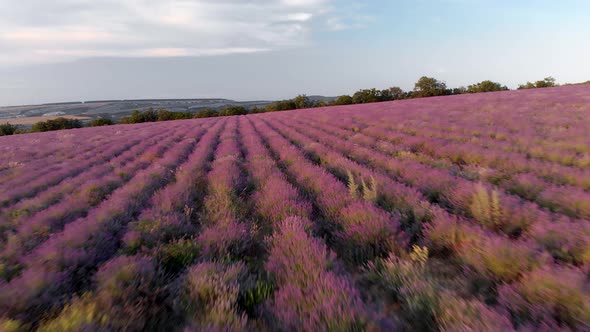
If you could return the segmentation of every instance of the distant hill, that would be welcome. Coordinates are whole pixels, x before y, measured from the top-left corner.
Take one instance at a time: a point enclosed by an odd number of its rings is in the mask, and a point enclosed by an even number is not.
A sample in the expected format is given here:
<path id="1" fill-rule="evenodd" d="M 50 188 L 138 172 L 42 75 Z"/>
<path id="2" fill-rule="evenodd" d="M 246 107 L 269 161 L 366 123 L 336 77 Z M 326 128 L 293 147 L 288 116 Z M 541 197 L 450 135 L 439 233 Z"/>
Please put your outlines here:
<path id="1" fill-rule="evenodd" d="M 330 102 L 337 99 L 339 97 L 333 97 L 317 95 L 308 96 L 308 98 L 312 101 L 317 102 L 315 101 Z"/>
<path id="2" fill-rule="evenodd" d="M 126 100 L 97 100 L 77 102 L 50 103 L 37 105 L 28 105 L 20 106 L 0 107 L 0 122 L 23 118 L 40 117 L 51 115 L 78 116 L 94 118 L 99 117 L 107 117 L 115 119 L 130 115 L 134 110 L 159 109 L 163 108 L 171 111 L 190 112 L 197 112 L 203 109 L 219 109 L 231 106 L 241 106 L 249 108 L 257 106 L 262 107 L 273 101 L 237 101 L 221 98 L 202 98 L 200 99 L 148 99 Z"/>

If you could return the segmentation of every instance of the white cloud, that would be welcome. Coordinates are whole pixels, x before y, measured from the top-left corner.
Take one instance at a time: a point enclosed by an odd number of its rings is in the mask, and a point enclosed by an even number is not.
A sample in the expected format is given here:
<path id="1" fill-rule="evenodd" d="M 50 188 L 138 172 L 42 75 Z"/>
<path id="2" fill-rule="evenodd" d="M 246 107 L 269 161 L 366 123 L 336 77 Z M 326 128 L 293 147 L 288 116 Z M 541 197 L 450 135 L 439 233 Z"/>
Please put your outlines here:
<path id="1" fill-rule="evenodd" d="M 0 1 L 0 66 L 7 66 L 36 63 L 60 62 L 84 57 L 103 56 L 133 57 L 137 56 L 160 57 L 214 55 L 257 52 L 304 45 L 308 40 L 314 28 L 323 27 L 333 31 L 359 26 L 352 14 L 343 12 L 342 8 L 354 8 L 357 0 L 169 0 L 165 1 L 149 0 L 24 0 L 20 1 Z"/>
<path id="2" fill-rule="evenodd" d="M 353 29 L 361 29 L 367 27 L 375 19 L 371 16 L 364 13 L 367 6 L 366 2 L 351 0 L 347 6 L 331 7 L 328 10 L 329 14 L 325 20 L 325 26 L 328 30 L 335 31 L 339 31 Z"/>
<path id="3" fill-rule="evenodd" d="M 328 1 L 322 0 L 284 0 L 281 2 L 289 6 L 303 7 L 304 6 L 317 6 L 323 4 L 324 4 Z"/>
<path id="4" fill-rule="evenodd" d="M 288 21 L 294 21 L 303 22 L 308 21 L 314 16 L 310 13 L 293 13 L 285 16 L 285 19 Z"/>

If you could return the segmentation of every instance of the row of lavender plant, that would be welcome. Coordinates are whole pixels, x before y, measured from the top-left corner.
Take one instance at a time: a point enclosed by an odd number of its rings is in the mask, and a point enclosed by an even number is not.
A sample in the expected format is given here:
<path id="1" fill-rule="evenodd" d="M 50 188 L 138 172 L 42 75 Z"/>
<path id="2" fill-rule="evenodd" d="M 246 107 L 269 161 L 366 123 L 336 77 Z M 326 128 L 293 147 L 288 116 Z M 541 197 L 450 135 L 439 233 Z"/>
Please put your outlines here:
<path id="1" fill-rule="evenodd" d="M 90 194 L 101 195 L 100 188 L 93 189 L 96 184 L 93 187 L 88 185 L 89 181 L 94 180 L 98 181 L 112 174 L 115 174 L 122 178 L 128 178 L 129 172 L 122 169 L 126 164 L 130 163 L 138 158 L 144 163 L 149 163 L 154 156 L 154 149 L 146 153 L 145 148 L 151 146 L 158 142 L 160 138 L 170 137 L 170 135 L 164 133 L 159 136 L 147 139 L 145 139 L 120 155 L 114 158 L 107 163 L 96 165 L 82 173 L 78 176 L 64 180 L 57 185 L 47 188 L 33 197 L 21 200 L 17 203 L 4 208 L 0 217 L 3 225 L 14 225 L 38 212 L 46 209 L 62 201 L 68 195 L 77 195 L 88 189 L 87 195 L 89 199 L 96 200 L 99 198 L 92 198 Z"/>
<path id="2" fill-rule="evenodd" d="M 420 288 L 420 284 L 413 284 L 414 280 L 409 280 L 406 285 L 404 278 L 415 277 L 421 273 L 426 273 L 427 269 L 423 268 L 419 259 L 427 259 L 427 250 L 420 247 L 413 247 L 413 251 L 409 255 L 403 251 L 399 251 L 385 259 L 377 258 L 377 266 L 371 265 L 366 274 L 371 287 L 377 287 L 380 291 L 373 296 L 377 298 L 374 302 L 388 302 L 396 297 L 389 298 L 383 295 L 395 292 L 402 307 L 401 314 L 408 328 L 427 328 L 445 327 L 452 329 L 462 325 L 467 325 L 473 328 L 494 326 L 497 318 L 501 318 L 498 322 L 498 326 L 506 326 L 507 319 L 492 309 L 486 308 L 484 304 L 473 298 L 466 300 L 461 299 L 454 290 L 446 288 L 444 300 L 459 302 L 463 304 L 460 310 L 467 312 L 474 312 L 475 317 L 467 317 L 457 321 L 446 321 L 452 318 L 454 313 L 449 310 L 443 310 L 444 306 L 439 307 L 433 303 L 443 298 L 434 287 L 442 288 L 439 284 L 444 284 L 431 277 L 425 280 L 432 291 L 428 293 Z M 376 174 L 360 167 L 355 167 L 350 163 L 345 163 L 345 158 L 339 157 L 329 150 L 320 150 L 322 158 L 335 161 L 326 163 L 326 166 L 332 168 L 339 164 L 344 165 L 358 171 L 360 176 L 383 178 Z M 396 277 L 390 274 L 401 272 L 394 269 L 399 265 L 409 268 L 404 274 L 395 275 L 401 279 L 396 282 L 389 279 Z M 435 221 L 451 217 L 440 210 L 436 210 Z M 307 147 L 312 146 L 314 150 L 319 144 L 308 142 L 301 142 Z M 389 314 L 393 322 L 400 313 L 393 312 Z M 424 300 L 428 302 L 422 307 L 416 307 L 416 303 Z M 426 257 L 420 256 L 421 250 L 426 250 Z M 382 190 L 380 185 L 378 189 L 370 188 L 376 190 Z M 482 267 L 485 271 L 485 263 Z"/>
<path id="3" fill-rule="evenodd" d="M 111 127 L 110 129 L 94 128 L 79 130 L 57 131 L 41 133 L 36 133 L 29 135 L 22 135 L 10 137 L 2 137 L 3 140 L 14 142 L 16 145 L 4 145 L 0 150 L 0 156 L 9 160 L 17 160 L 24 163 L 32 160 L 44 158 L 52 158 L 53 155 L 69 154 L 71 150 L 67 149 L 80 143 L 80 138 L 83 138 L 83 142 L 94 146 L 105 139 L 112 138 L 112 134 L 120 128 Z M 130 128 L 132 132 L 136 128 Z M 43 142 L 44 146 L 39 145 Z"/>
<path id="4" fill-rule="evenodd" d="M 92 148 L 104 143 L 111 141 L 113 137 L 102 133 L 96 135 L 89 132 L 82 132 L 78 131 L 75 135 L 70 132 L 55 132 L 32 135 L 20 136 L 27 139 L 10 138 L 2 137 L 2 140 L 13 143 L 4 145 L 0 151 L 3 163 L 0 167 L 0 175 L 3 183 L 21 176 L 26 172 L 33 172 L 46 169 L 56 165 L 65 160 L 75 158 L 85 152 L 89 152 Z M 50 163 L 43 165 L 33 162 L 36 160 L 46 160 Z M 85 142 L 84 146 L 79 145 L 80 141 Z"/>
<path id="5" fill-rule="evenodd" d="M 120 177 L 117 173 L 133 174 L 148 167 L 153 160 L 162 156 L 168 149 L 181 140 L 183 136 L 199 139 L 204 130 L 197 127 L 187 133 L 182 131 L 175 135 L 171 135 L 166 139 L 162 140 L 145 151 L 143 156 L 148 158 L 141 158 L 117 169 L 115 173 L 100 179 L 86 178 L 87 182 L 82 186 L 79 192 L 70 194 L 64 200 L 48 209 L 41 211 L 29 218 L 22 221 L 15 229 L 14 233 L 9 235 L 6 246 L 0 253 L 0 260 L 4 267 L 2 272 L 5 279 L 10 279 L 13 274 L 18 271 L 21 265 L 18 261 L 28 252 L 38 246 L 53 233 L 60 230 L 68 223 L 80 217 L 84 217 L 92 207 L 98 204 L 111 193 L 128 181 L 129 177 Z M 150 145 L 140 146 L 144 148 Z"/>
<path id="6" fill-rule="evenodd" d="M 349 194 L 374 203 L 400 218 L 402 228 L 410 241 L 414 242 L 419 235 L 423 224 L 429 222 L 437 215 L 447 213 L 442 209 L 431 204 L 415 189 L 393 180 L 386 175 L 375 171 L 352 160 L 332 149 L 328 148 L 320 143 L 307 137 L 299 132 L 292 131 L 282 125 L 279 132 L 285 134 L 285 128 L 288 132 L 286 137 L 299 146 L 303 147 L 303 151 L 313 160 L 330 171 L 340 180 L 346 184 Z M 275 121 L 271 126 L 277 129 Z"/>
<path id="7" fill-rule="evenodd" d="M 14 157 L 9 157 L 9 169 L 13 171 L 5 177 L 1 183 L 8 184 L 11 180 L 16 185 L 24 183 L 35 177 L 40 177 L 64 167 L 68 167 L 73 162 L 77 162 L 92 157 L 96 152 L 96 148 L 109 144 L 120 139 L 133 140 L 137 137 L 147 137 L 141 128 L 132 128 L 128 131 L 117 131 L 113 133 L 113 129 L 105 130 L 99 138 L 94 140 L 89 137 L 92 133 L 97 132 L 96 128 L 83 131 L 76 130 L 64 132 L 46 133 L 42 133 L 38 135 L 32 135 L 35 139 L 29 139 L 28 142 L 33 142 L 33 146 L 27 145 L 23 147 L 19 145 L 19 140 L 16 139 L 9 144 L 11 150 L 23 150 L 29 152 L 31 156 L 14 159 Z M 45 150 L 46 146 L 50 146 L 57 141 L 56 150 L 46 156 Z M 43 151 L 43 153 L 34 153 L 37 151 Z"/>
<path id="8" fill-rule="evenodd" d="M 84 218 L 79 219 L 66 225 L 63 231 L 56 233 L 22 260 L 24 268 L 21 274 L 9 282 L 0 284 L 0 315 L 21 320 L 36 324 L 43 315 L 50 315 L 62 306 L 72 293 L 85 288 L 90 281 L 87 277 L 100 263 L 109 259 L 114 253 L 126 224 L 138 213 L 156 190 L 169 182 L 177 166 L 187 158 L 196 143 L 195 138 L 188 138 L 175 145 L 174 149 L 168 151 L 161 159 L 154 161 L 150 167 L 137 173 L 127 184 L 117 190 Z"/>
<path id="9" fill-rule="evenodd" d="M 77 162 L 72 164 L 67 163 L 55 170 L 42 176 L 34 172 L 25 176 L 20 177 L 22 184 L 26 183 L 26 185 L 20 185 L 13 183 L 6 183 L 2 185 L 11 188 L 0 194 L 0 206 L 5 206 L 18 200 L 36 195 L 40 191 L 48 187 L 59 183 L 65 179 L 79 175 L 87 169 L 95 165 L 106 162 L 122 153 L 140 141 L 142 139 L 135 139 L 121 144 L 113 144 L 109 145 L 100 153 L 96 153 L 96 149 L 94 149 L 86 159 L 83 158 Z M 39 163 L 45 163 L 42 159 Z"/>
<path id="10" fill-rule="evenodd" d="M 3 146 L 0 150 L 0 155 L 6 161 L 16 160 L 24 166 L 28 166 L 29 162 L 41 159 L 53 160 L 57 161 L 64 160 L 64 156 L 73 156 L 71 151 L 79 147 L 85 148 L 86 146 L 97 147 L 104 143 L 121 138 L 127 139 L 136 135 L 141 135 L 141 133 L 157 125 L 153 123 L 145 123 L 143 124 L 121 127 L 123 126 L 113 126 L 98 128 L 73 129 L 73 130 L 38 133 L 0 138 L 15 144 Z M 77 150 L 80 152 L 86 150 Z"/>
<path id="11" fill-rule="evenodd" d="M 252 296 L 253 300 L 270 297 L 263 305 L 264 318 L 268 325 L 278 330 L 302 330 L 306 329 L 337 330 L 347 330 L 366 327 L 368 314 L 358 291 L 346 277 L 333 271 L 339 265 L 334 255 L 321 240 L 313 237 L 310 233 L 314 227 L 310 220 L 312 215 L 312 204 L 301 196 L 278 168 L 269 152 L 252 126 L 245 118 L 241 118 L 240 127 L 246 153 L 246 163 L 255 188 L 252 198 L 255 212 L 261 220 L 261 227 L 265 234 L 270 234 L 266 241 L 269 255 L 264 266 L 269 279 L 261 278 Z"/>
<path id="12" fill-rule="evenodd" d="M 558 276 L 551 279 L 552 284 L 543 285 L 534 290 L 535 294 L 546 292 L 557 284 L 562 286 L 561 275 L 565 275 L 563 280 L 571 279 L 566 276 L 575 276 L 576 282 L 567 286 L 568 292 L 583 292 L 584 286 L 582 281 L 583 272 L 576 268 L 567 268 L 563 269 L 550 263 L 546 263 L 543 253 L 527 241 L 515 242 L 506 238 L 483 232 L 476 227 L 470 226 L 447 215 L 443 215 L 433 221 L 432 225 L 426 225 L 426 242 L 434 249 L 440 252 L 447 253 L 451 252 L 473 275 L 468 278 L 476 283 L 479 278 L 489 283 L 489 289 L 520 287 L 518 281 L 524 276 L 537 273 L 540 268 Z M 571 259 L 573 255 L 577 254 L 576 259 L 583 258 L 587 249 L 587 243 L 584 239 L 585 235 L 578 236 L 577 243 L 571 238 L 571 234 L 557 234 L 550 232 L 545 232 L 548 248 L 558 259 L 562 258 Z M 537 306 L 544 305 L 545 312 L 550 312 L 557 321 L 562 322 L 557 307 L 563 304 L 564 298 L 554 299 L 543 298 L 542 300 L 535 299 L 522 302 L 521 307 L 527 305 Z M 588 308 L 587 303 L 576 300 L 577 305 L 568 307 L 569 311 L 563 314 L 569 318 L 566 323 L 570 326 L 577 326 L 581 323 L 570 318 L 580 308 L 579 304 L 582 303 L 581 308 Z M 540 324 L 558 324 L 550 319 L 541 322 L 537 319 L 533 319 L 533 323 L 536 327 Z M 567 246 L 556 249 L 554 245 L 565 241 L 575 246 Z M 526 317 L 517 312 L 515 316 L 528 321 L 530 317 Z M 556 254 L 563 250 L 567 251 L 567 255 L 561 256 Z M 523 322 L 514 322 L 517 326 Z M 544 304 L 545 300 L 551 300 Z M 469 311 L 469 307 L 463 309 Z M 451 225 L 461 225 L 456 227 Z"/>
<path id="13" fill-rule="evenodd" d="M 185 163 L 176 169 L 174 180 L 153 195 L 147 207 L 143 209 L 135 221 L 128 224 L 127 231 L 122 239 L 121 256 L 114 257 L 100 266 L 95 276 L 92 290 L 80 297 L 73 298 L 57 317 L 43 323 L 40 330 L 57 330 L 76 331 L 88 326 L 93 329 L 136 330 L 178 330 L 185 320 L 183 311 L 184 299 L 187 295 L 182 292 L 184 277 L 177 276 L 199 257 L 199 244 L 194 240 L 198 227 L 198 213 L 202 203 L 207 165 L 211 156 L 217 145 L 217 139 L 225 121 L 219 121 L 204 135 Z M 79 312 L 87 313 L 88 318 L 80 317 Z"/>
<path id="14" fill-rule="evenodd" d="M 189 267 L 186 273 L 180 278 L 181 292 L 179 297 L 186 331 L 218 330 L 237 331 L 256 329 L 256 322 L 250 320 L 243 304 L 242 295 L 250 288 L 251 278 L 247 262 L 257 256 L 256 231 L 247 220 L 248 210 L 243 194 L 247 186 L 247 175 L 241 166 L 243 158 L 238 135 L 238 119 L 235 117 L 226 119 L 226 127 L 221 135 L 207 179 L 208 185 L 203 207 L 202 229 L 195 240 L 200 249 L 199 262 Z"/>
<path id="15" fill-rule="evenodd" d="M 453 211 L 457 212 L 474 219 L 490 230 L 499 231 L 512 236 L 517 236 L 524 232 L 531 235 L 558 259 L 578 265 L 586 265 L 590 262 L 584 254 L 590 245 L 590 240 L 585 232 L 577 232 L 587 228 L 587 224 L 582 220 L 570 220 L 566 217 L 561 217 L 547 213 L 531 203 L 522 202 L 514 197 L 469 181 L 457 178 L 438 170 L 426 168 L 421 164 L 395 160 L 383 155 L 377 151 L 368 149 L 328 134 L 317 134 L 325 140 L 331 140 L 330 145 L 348 153 L 357 160 L 366 162 L 382 169 L 401 181 L 415 186 L 435 200 L 451 207 Z M 565 228 L 560 233 L 553 232 L 560 225 Z M 556 243 L 564 244 L 564 240 L 567 245 L 557 248 Z M 307 127 L 307 132 L 313 132 L 312 128 Z"/>
<path id="16" fill-rule="evenodd" d="M 576 114 L 568 114 L 569 120 L 566 124 L 553 123 L 547 118 L 540 119 L 534 111 L 530 109 L 518 115 L 518 119 L 506 126 L 497 126 L 493 118 L 482 119 L 481 113 L 473 112 L 479 116 L 472 116 L 466 119 L 465 113 L 452 113 L 437 121 L 426 120 L 409 123 L 407 127 L 401 123 L 395 126 L 400 129 L 405 128 L 408 132 L 412 127 L 419 128 L 421 133 L 426 133 L 435 137 L 448 138 L 458 142 L 472 141 L 478 144 L 509 153 L 518 153 L 537 160 L 551 162 L 567 166 L 573 166 L 583 168 L 588 166 L 588 149 L 579 132 L 571 130 L 571 119 L 583 120 L 583 113 Z M 520 126 L 524 117 L 533 130 L 526 131 L 527 127 Z M 556 137 L 555 133 L 560 133 L 559 137 Z M 552 112 L 542 112 L 548 114 Z"/>
<path id="17" fill-rule="evenodd" d="M 176 172 L 175 182 L 158 191 L 151 199 L 151 207 L 140 214 L 137 221 L 130 223 L 127 232 L 123 238 L 125 253 L 147 252 L 159 245 L 167 243 L 173 240 L 188 239 L 195 235 L 200 221 L 199 213 L 201 209 L 207 182 L 206 176 L 209 161 L 218 144 L 218 137 L 226 122 L 220 121 L 205 134 L 185 165 Z"/>
<path id="18" fill-rule="evenodd" d="M 430 133 L 422 129 L 415 129 L 382 128 L 375 126 L 368 127 L 366 132 L 380 135 L 382 137 L 387 137 L 405 141 L 404 144 L 415 151 L 438 155 L 458 163 L 476 163 L 505 172 L 513 173 L 532 172 L 538 176 L 552 182 L 559 184 L 570 184 L 586 189 L 590 188 L 590 173 L 588 169 L 561 165 L 546 161 L 541 161 L 531 158 L 531 153 L 524 154 L 507 151 L 507 148 L 497 145 L 493 140 L 487 141 L 480 138 L 470 138 L 457 142 L 453 138 L 452 134 Z M 579 163 L 585 161 L 581 158 Z"/>
<path id="19" fill-rule="evenodd" d="M 351 138 L 354 142 L 385 153 L 400 159 L 412 162 L 418 162 L 439 169 L 445 169 L 454 175 L 460 176 L 468 180 L 478 179 L 483 180 L 493 185 L 497 184 L 509 193 L 516 195 L 526 200 L 532 201 L 554 212 L 561 213 L 573 218 L 590 218 L 590 194 L 578 188 L 567 186 L 555 186 L 528 174 L 522 174 L 512 179 L 505 171 L 498 174 L 486 171 L 483 177 L 479 175 L 479 167 L 476 174 L 472 172 L 457 170 L 457 166 L 429 156 L 418 155 L 414 152 L 406 152 L 401 145 L 400 140 L 388 138 L 387 135 L 382 135 L 378 138 L 360 132 L 355 134 Z M 345 128 L 328 125 L 324 126 L 305 121 L 307 125 L 311 125 L 322 129 L 329 127 L 341 137 L 349 137 L 353 133 L 347 132 Z M 395 146 L 385 142 L 391 143 L 396 142 Z M 444 150 L 449 147 L 440 147 Z"/>
<path id="20" fill-rule="evenodd" d="M 427 122 L 423 121 L 410 128 L 400 124 L 390 125 L 386 127 L 404 134 L 413 136 L 426 137 L 430 139 L 424 143 L 432 143 L 443 142 L 468 144 L 473 148 L 482 148 L 486 151 L 499 153 L 502 152 L 503 156 L 517 159 L 519 163 L 514 163 L 520 167 L 534 168 L 541 166 L 545 168 L 553 166 L 559 169 L 566 170 L 580 171 L 580 168 L 587 168 L 590 159 L 583 155 L 584 149 L 573 144 L 576 154 L 569 153 L 564 156 L 557 156 L 533 146 L 540 143 L 530 142 L 531 147 L 526 149 L 515 147 L 515 142 L 509 139 L 506 134 L 497 132 L 489 133 L 485 136 L 476 124 L 464 129 L 455 127 L 452 131 L 448 131 L 440 124 L 433 126 Z M 519 132 L 513 132 L 510 137 L 516 137 L 522 139 Z M 467 155 L 466 157 L 474 158 L 474 156 Z"/>
<path id="21" fill-rule="evenodd" d="M 13 163 L 12 171 L 14 170 L 10 176 L 5 176 L 2 180 L 2 190 L 25 184 L 29 182 L 33 179 L 42 177 L 46 175 L 66 168 L 71 161 L 77 162 L 90 158 L 94 155 L 96 155 L 96 147 L 91 145 L 86 146 L 76 146 L 71 148 L 69 155 L 65 155 L 60 154 L 51 158 L 42 158 L 33 160 L 27 163 L 19 162 Z M 103 144 L 110 141 L 106 138 L 105 138 Z"/>
<path id="22" fill-rule="evenodd" d="M 390 192 L 397 185 L 381 173 L 372 170 L 348 159 L 332 149 L 332 146 L 324 146 L 321 138 L 317 141 L 312 140 L 299 132 L 283 125 L 273 122 L 271 125 L 287 138 L 291 139 L 301 145 L 303 150 L 310 155 L 311 158 L 319 158 L 323 165 L 336 174 L 348 174 L 348 179 L 345 176 L 342 181 L 348 180 L 349 187 L 358 190 L 354 179 L 351 175 L 352 171 L 356 172 L 361 179 L 366 178 L 372 178 L 373 185 L 363 185 L 363 192 L 369 190 L 374 190 L 373 194 L 373 200 L 377 200 L 382 193 Z M 421 228 L 427 226 L 429 222 L 433 221 L 446 220 L 452 217 L 445 211 L 432 205 L 427 202 L 421 201 L 416 197 L 416 202 L 426 209 L 425 216 L 417 226 Z M 389 198 L 388 195 L 384 195 L 387 201 L 385 206 L 392 206 L 394 210 L 399 203 L 394 199 Z M 308 135 L 312 135 L 310 129 L 308 129 Z M 317 137 L 323 137 L 320 133 Z M 414 235 L 420 235 L 419 233 Z"/>
<path id="23" fill-rule="evenodd" d="M 558 163 L 562 155 L 566 164 L 572 156 L 579 161 L 584 161 L 584 153 L 590 152 L 588 148 L 590 142 L 585 134 L 589 129 L 588 122 L 583 120 L 587 117 L 588 108 L 584 95 L 588 92 L 578 89 L 555 89 L 536 93 L 518 92 L 507 94 L 463 98 L 437 103 L 436 107 L 429 107 L 421 113 L 425 123 L 438 123 L 440 129 L 449 132 L 457 132 L 463 129 L 468 130 L 473 127 L 482 128 L 490 134 L 501 139 L 509 141 L 511 147 L 519 147 L 533 157 L 536 155 L 535 150 L 540 151 L 540 159 L 552 160 L 551 155 L 556 155 Z M 444 116 L 436 116 L 440 111 L 444 111 Z M 408 120 L 417 117 L 413 115 L 404 119 Z"/>
<path id="24" fill-rule="evenodd" d="M 566 217 L 562 217 L 545 213 L 533 205 L 526 204 L 519 210 L 517 201 L 490 188 L 485 188 L 477 185 L 469 189 L 469 184 L 463 180 L 464 184 L 458 183 L 455 191 L 453 191 L 455 179 L 448 179 L 446 187 L 450 198 L 450 205 L 459 209 L 466 215 L 471 216 L 491 229 L 500 230 L 511 235 L 517 235 L 524 230 L 528 233 L 554 255 L 557 259 L 578 265 L 587 265 L 589 261 L 585 254 L 590 248 L 590 239 L 588 235 L 588 223 L 583 220 L 570 220 Z M 360 134 L 352 138 L 356 143 L 366 144 L 367 140 Z M 574 199 L 572 206 L 584 206 L 584 204 L 574 203 L 585 197 Z M 581 212 L 572 216 L 584 216 L 584 208 L 576 209 Z M 380 167 L 387 167 L 385 158 Z M 563 191 L 565 188 L 558 188 L 555 192 Z M 444 181 L 444 174 L 437 179 Z M 373 146 L 376 150 L 380 150 L 374 143 Z M 426 172 L 421 171 L 415 174 L 425 174 Z M 443 192 L 444 186 L 438 191 Z M 354 151 L 359 151 L 358 145 Z M 338 142 L 339 146 L 342 146 L 342 142 Z M 567 193 L 564 197 L 571 197 Z"/>
<path id="25" fill-rule="evenodd" d="M 477 155 L 472 158 L 462 158 L 460 163 L 452 155 L 464 150 L 465 155 L 478 152 L 467 147 L 444 143 L 438 148 L 419 149 L 412 153 L 404 154 L 404 157 L 414 159 L 422 163 L 434 165 L 440 168 L 447 168 L 468 179 L 476 179 L 497 185 L 512 194 L 518 195 L 524 199 L 532 201 L 552 211 L 564 214 L 574 218 L 590 218 L 590 174 L 583 174 L 578 170 L 558 170 L 553 167 L 549 169 L 545 167 L 524 169 L 519 171 L 517 167 L 510 166 L 511 162 L 506 161 L 507 166 L 483 168 L 479 161 Z M 441 160 L 454 160 L 445 164 Z M 480 157 L 485 155 L 485 151 L 481 151 Z M 519 163 L 515 159 L 512 163 Z M 462 162 L 469 159 L 473 161 Z"/>
<path id="26" fill-rule="evenodd" d="M 264 139 L 273 152 L 287 168 L 290 174 L 305 191 L 315 199 L 315 203 L 326 218 L 326 223 L 322 226 L 327 234 L 331 236 L 337 252 L 340 257 L 353 264 L 365 262 L 376 257 L 385 255 L 405 245 L 405 235 L 399 229 L 399 220 L 389 213 L 379 208 L 372 202 L 350 194 L 348 188 L 335 177 L 323 168 L 308 161 L 302 153 L 286 139 L 281 136 L 260 119 L 254 117 L 253 123 L 257 131 Z"/>
<path id="27" fill-rule="evenodd" d="M 386 124 L 358 124 L 358 118 L 353 121 L 346 123 L 350 129 L 354 130 L 362 126 L 361 132 L 376 139 L 397 143 L 397 152 L 409 151 L 426 155 L 438 160 L 447 160 L 462 167 L 469 166 L 474 166 L 474 172 L 486 166 L 486 173 L 481 175 L 491 181 L 505 181 L 522 173 L 530 173 L 535 175 L 541 184 L 545 181 L 560 185 L 570 185 L 587 191 L 590 187 L 590 174 L 589 170 L 558 165 L 548 162 L 542 162 L 530 159 L 530 155 L 525 155 L 507 152 L 505 148 L 500 147 L 492 142 L 475 143 L 473 139 L 466 141 L 456 142 L 447 135 L 438 133 L 439 137 L 416 128 L 400 129 L 396 125 Z M 482 140 L 478 137 L 477 142 Z"/>

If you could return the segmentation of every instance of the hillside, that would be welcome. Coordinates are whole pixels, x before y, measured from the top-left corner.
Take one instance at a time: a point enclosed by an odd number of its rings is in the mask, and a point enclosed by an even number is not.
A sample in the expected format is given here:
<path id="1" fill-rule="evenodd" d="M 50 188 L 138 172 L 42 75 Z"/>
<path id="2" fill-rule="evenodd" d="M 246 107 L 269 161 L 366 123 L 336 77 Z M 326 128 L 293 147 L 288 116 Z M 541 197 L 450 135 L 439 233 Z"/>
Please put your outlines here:
<path id="1" fill-rule="evenodd" d="M 29 123 L 35 119 L 35 121 L 43 121 L 42 117 L 61 116 L 77 116 L 93 118 L 101 117 L 115 119 L 130 115 L 135 110 L 144 110 L 149 108 L 158 109 L 165 109 L 177 112 L 191 112 L 195 113 L 204 109 L 217 109 L 232 106 L 242 106 L 246 107 L 261 106 L 267 105 L 271 101 L 236 101 L 227 99 L 213 98 L 208 99 L 151 99 L 129 100 L 112 100 L 58 103 L 35 105 L 0 107 L 0 123 L 8 122 L 15 124 L 23 122 Z M 38 116 L 42 120 L 37 120 Z"/>
<path id="2" fill-rule="evenodd" d="M 587 279 L 590 265 L 590 85 L 413 99 L 389 102 L 212 118 L 102 127 L 0 137 L 0 324 L 47 331 L 80 330 L 311 330 L 450 330 L 505 331 L 514 329 L 585 330 L 590 326 L 590 292 Z"/>

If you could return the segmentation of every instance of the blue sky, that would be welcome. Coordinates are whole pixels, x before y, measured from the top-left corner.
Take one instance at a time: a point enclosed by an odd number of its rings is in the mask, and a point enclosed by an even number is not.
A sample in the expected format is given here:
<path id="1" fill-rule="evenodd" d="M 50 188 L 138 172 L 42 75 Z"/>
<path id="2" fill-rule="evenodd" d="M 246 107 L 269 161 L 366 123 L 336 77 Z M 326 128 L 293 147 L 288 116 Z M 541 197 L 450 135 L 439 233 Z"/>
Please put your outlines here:
<path id="1" fill-rule="evenodd" d="M 298 0 L 171 0 L 165 1 L 143 0 L 28 0 L 16 1 L 0 1 L 0 105 L 99 99 L 221 97 L 244 100 L 288 98 L 301 93 L 330 95 L 351 94 L 361 88 L 399 86 L 409 90 L 421 75 L 434 76 L 452 86 L 467 85 L 488 78 L 513 87 L 528 80 L 536 80 L 552 74 L 561 83 L 590 80 L 590 26 L 587 22 L 590 12 L 590 2 L 573 0 L 545 1 L 416 0 L 412 1 Z"/>

